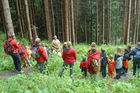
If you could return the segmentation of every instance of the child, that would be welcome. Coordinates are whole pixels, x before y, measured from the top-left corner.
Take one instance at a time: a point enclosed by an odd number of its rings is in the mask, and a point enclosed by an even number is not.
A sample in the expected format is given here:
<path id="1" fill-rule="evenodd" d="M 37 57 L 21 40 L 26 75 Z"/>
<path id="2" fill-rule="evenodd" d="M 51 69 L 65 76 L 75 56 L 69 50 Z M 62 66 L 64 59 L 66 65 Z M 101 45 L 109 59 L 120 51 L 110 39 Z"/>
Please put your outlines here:
<path id="1" fill-rule="evenodd" d="M 51 55 L 50 54 L 48 45 L 47 43 L 46 48 L 47 56 Z"/>
<path id="2" fill-rule="evenodd" d="M 109 56 L 108 65 L 108 73 L 111 78 L 114 78 L 114 73 L 115 65 L 115 61 L 113 59 L 113 55 L 111 55 Z"/>
<path id="3" fill-rule="evenodd" d="M 124 50 L 123 63 L 123 73 L 126 77 L 126 74 L 128 70 L 129 63 L 127 57 L 127 55 L 129 51 L 130 50 L 126 49 Z"/>
<path id="4" fill-rule="evenodd" d="M 81 60 L 80 66 L 81 72 L 84 72 L 85 79 L 87 76 L 87 70 L 86 65 L 87 61 L 86 60 L 86 56 L 82 56 L 82 62 Z"/>
<path id="5" fill-rule="evenodd" d="M 114 59 L 116 63 L 116 67 L 115 65 L 116 71 L 116 75 L 115 79 L 119 79 L 121 76 L 121 72 L 123 64 L 122 60 L 123 62 L 123 56 L 121 47 L 118 47 L 117 49 L 117 53 L 115 54 L 115 58 Z"/>
<path id="6" fill-rule="evenodd" d="M 19 46 L 18 51 L 21 59 L 24 63 L 24 66 L 22 67 L 27 67 L 27 62 L 29 66 L 33 66 L 30 64 L 30 60 L 28 59 L 25 47 L 19 43 L 18 46 Z"/>
<path id="7" fill-rule="evenodd" d="M 36 54 L 38 52 L 40 54 L 37 54 L 41 56 L 35 58 L 36 62 L 37 60 L 37 65 L 41 66 L 40 67 L 40 73 L 43 73 L 44 69 L 44 62 L 46 61 L 47 63 L 48 59 L 47 54 L 45 50 L 41 45 L 40 47 L 40 42 L 41 42 L 40 38 L 36 38 L 35 42 L 36 44 L 37 50 Z"/>
<path id="8" fill-rule="evenodd" d="M 107 54 L 105 53 L 105 49 L 103 48 L 101 48 L 101 52 L 102 52 L 100 56 L 101 60 L 101 69 L 102 75 L 105 79 L 106 75 L 106 67 L 108 59 L 107 58 Z"/>

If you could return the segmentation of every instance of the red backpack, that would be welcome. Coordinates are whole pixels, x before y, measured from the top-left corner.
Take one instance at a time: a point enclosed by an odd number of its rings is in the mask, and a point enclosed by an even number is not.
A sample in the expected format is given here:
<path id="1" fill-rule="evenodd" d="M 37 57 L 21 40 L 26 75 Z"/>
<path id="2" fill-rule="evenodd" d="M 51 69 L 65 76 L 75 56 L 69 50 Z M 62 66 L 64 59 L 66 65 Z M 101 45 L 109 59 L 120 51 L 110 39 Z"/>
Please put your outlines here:
<path id="1" fill-rule="evenodd" d="M 13 54 L 13 51 L 12 51 L 10 43 L 13 39 L 9 40 L 10 41 L 7 40 L 4 45 L 4 50 L 6 54 L 11 55 Z"/>
<path id="2" fill-rule="evenodd" d="M 19 51 L 19 55 L 21 55 L 25 54 L 26 51 L 25 50 L 24 46 L 22 44 L 21 47 L 20 46 L 18 53 Z"/>

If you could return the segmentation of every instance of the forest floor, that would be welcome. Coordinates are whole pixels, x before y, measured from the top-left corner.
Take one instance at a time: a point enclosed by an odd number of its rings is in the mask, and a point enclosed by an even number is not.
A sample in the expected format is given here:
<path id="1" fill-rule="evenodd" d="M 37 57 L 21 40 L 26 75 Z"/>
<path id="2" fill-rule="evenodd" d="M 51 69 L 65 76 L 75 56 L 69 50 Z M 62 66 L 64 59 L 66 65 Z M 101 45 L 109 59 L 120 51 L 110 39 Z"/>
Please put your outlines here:
<path id="1" fill-rule="evenodd" d="M 12 70 L 11 70 L 4 72 L 0 72 L 0 80 L 4 80 L 9 78 L 10 77 L 15 76 L 19 74 L 20 74 L 22 73 L 17 73 L 19 72 Z M 130 80 L 132 77 L 132 73 L 133 75 L 132 71 L 128 71 L 128 72 L 125 77 L 123 74 L 120 79 L 114 79 L 114 81 L 118 81 L 123 82 Z M 33 73 L 33 69 L 34 67 L 30 68 L 23 68 L 23 71 L 25 71 L 21 74 L 30 75 L 28 74 Z M 97 80 L 99 80 L 103 79 L 101 75 L 99 76 L 97 76 Z M 73 81 L 74 80 L 80 79 L 77 77 L 73 77 Z M 90 76 L 89 75 L 86 79 L 86 80 L 90 80 Z M 108 76 L 106 78 L 108 81 L 110 77 Z M 101 73 L 100 71 L 99 73 Z"/>

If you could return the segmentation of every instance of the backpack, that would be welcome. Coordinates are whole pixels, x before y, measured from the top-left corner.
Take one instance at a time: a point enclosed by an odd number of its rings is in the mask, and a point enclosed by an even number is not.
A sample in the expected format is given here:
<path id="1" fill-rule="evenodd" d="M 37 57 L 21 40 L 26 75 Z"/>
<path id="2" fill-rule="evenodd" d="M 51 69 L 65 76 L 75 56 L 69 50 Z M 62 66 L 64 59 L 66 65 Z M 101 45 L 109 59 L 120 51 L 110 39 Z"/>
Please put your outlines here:
<path id="1" fill-rule="evenodd" d="M 4 45 L 4 50 L 6 54 L 11 55 L 13 54 L 13 51 L 12 51 L 10 43 L 13 39 L 12 39 L 9 41 L 7 40 Z"/>
<path id="2" fill-rule="evenodd" d="M 32 54 L 33 58 L 35 58 L 39 59 L 40 57 L 40 53 L 39 55 L 38 48 L 41 46 L 34 46 L 32 49 Z"/>
<path id="3" fill-rule="evenodd" d="M 25 54 L 25 49 L 22 45 L 19 50 L 19 55 L 21 55 Z"/>
<path id="4" fill-rule="evenodd" d="M 138 61 L 140 61 L 140 51 L 137 51 L 135 56 L 135 60 Z"/>
<path id="5" fill-rule="evenodd" d="M 96 59 L 93 59 L 91 62 L 91 64 L 93 71 L 100 71 L 100 61 Z"/>

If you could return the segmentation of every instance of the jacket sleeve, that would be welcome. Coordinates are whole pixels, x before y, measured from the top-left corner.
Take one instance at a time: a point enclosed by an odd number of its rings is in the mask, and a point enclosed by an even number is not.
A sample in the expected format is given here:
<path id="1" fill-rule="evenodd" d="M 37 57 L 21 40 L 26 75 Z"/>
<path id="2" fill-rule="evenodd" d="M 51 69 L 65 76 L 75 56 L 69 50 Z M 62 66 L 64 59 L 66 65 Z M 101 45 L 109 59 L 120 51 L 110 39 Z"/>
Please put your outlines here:
<path id="1" fill-rule="evenodd" d="M 137 50 L 136 49 L 132 49 L 134 50 L 130 51 L 131 52 L 127 54 L 130 55 L 128 56 L 135 55 Z"/>
<path id="2" fill-rule="evenodd" d="M 65 60 L 65 56 L 63 51 L 62 54 L 62 59 Z"/>
<path id="3" fill-rule="evenodd" d="M 73 51 L 74 53 L 74 57 L 76 61 L 77 57 L 75 50 Z"/>
<path id="4" fill-rule="evenodd" d="M 47 62 L 48 60 L 48 58 L 45 50 L 42 46 L 41 48 L 41 52 L 43 57 Z"/>

